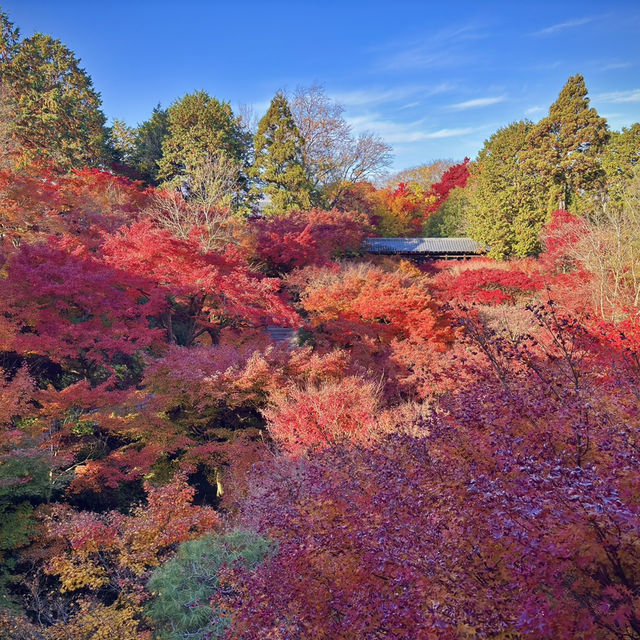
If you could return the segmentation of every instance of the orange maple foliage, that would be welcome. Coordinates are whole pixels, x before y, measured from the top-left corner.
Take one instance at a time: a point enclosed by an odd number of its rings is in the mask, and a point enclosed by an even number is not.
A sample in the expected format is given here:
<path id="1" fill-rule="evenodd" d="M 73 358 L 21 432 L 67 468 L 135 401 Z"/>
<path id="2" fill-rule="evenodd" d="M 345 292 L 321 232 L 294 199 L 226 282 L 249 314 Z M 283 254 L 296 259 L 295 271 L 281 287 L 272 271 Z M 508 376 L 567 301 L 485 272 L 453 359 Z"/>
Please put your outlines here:
<path id="1" fill-rule="evenodd" d="M 385 372 L 391 379 L 386 392 L 426 395 L 431 383 L 430 373 L 438 356 L 454 342 L 455 335 L 448 318 L 430 294 L 426 277 L 415 277 L 399 270 L 387 271 L 373 265 L 346 265 L 338 270 L 314 270 L 299 274 L 297 282 L 301 283 L 300 302 L 314 329 L 314 341 L 322 348 L 343 348 L 350 354 L 353 372 Z"/>

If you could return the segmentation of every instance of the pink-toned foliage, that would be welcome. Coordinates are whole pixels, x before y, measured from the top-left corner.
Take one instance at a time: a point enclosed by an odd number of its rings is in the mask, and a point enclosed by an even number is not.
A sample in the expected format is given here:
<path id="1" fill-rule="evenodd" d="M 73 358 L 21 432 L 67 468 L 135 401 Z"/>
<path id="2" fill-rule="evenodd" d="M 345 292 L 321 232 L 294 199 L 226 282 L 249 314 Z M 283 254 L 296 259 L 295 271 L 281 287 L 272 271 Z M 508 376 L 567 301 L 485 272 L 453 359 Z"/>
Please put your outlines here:
<path id="1" fill-rule="evenodd" d="M 138 219 L 151 200 L 153 189 L 144 187 L 141 182 L 132 181 L 119 175 L 93 168 L 75 169 L 72 174 L 60 182 L 59 190 L 63 203 L 59 213 L 68 232 L 79 237 L 90 246 L 98 246 L 101 242 L 104 233 L 112 233 L 121 227 Z"/>
<path id="2" fill-rule="evenodd" d="M 59 184 L 54 176 L 47 172 L 36 173 L 26 172 L 16 172 L 4 169 L 0 173 L 0 205 L 2 212 L 2 219 L 0 223 L 0 229 L 4 238 L 9 241 L 16 244 L 23 240 L 29 240 L 40 232 L 59 229 L 63 226 L 57 214 L 64 205 L 64 200 L 60 193 Z"/>
<path id="3" fill-rule="evenodd" d="M 26 366 L 22 366 L 11 379 L 1 368 L 0 371 L 0 430 L 3 434 L 3 445 L 8 437 L 6 430 L 12 430 L 13 426 L 13 418 L 23 415 L 29 410 L 29 405 L 32 399 L 35 388 L 35 383 L 29 374 Z"/>
<path id="4" fill-rule="evenodd" d="M 334 383 L 343 376 L 348 364 L 345 354 L 339 351 L 316 355 L 309 347 L 292 349 L 249 343 L 240 345 L 224 344 L 208 347 L 200 344 L 189 348 L 171 345 L 163 356 L 149 362 L 138 390 L 100 395 L 97 388 L 85 405 L 93 410 L 84 412 L 80 392 L 91 394 L 89 389 L 70 387 L 61 392 L 48 391 L 40 415 L 41 421 L 48 410 L 46 425 L 56 418 L 64 427 L 52 436 L 65 450 L 87 451 L 90 446 L 97 447 L 101 438 L 116 437 L 122 445 L 95 459 L 88 459 L 77 467 L 70 487 L 71 491 L 114 489 L 124 482 L 137 481 L 150 473 L 170 455 L 174 465 L 191 474 L 203 469 L 228 503 L 232 502 L 229 491 L 237 493 L 244 481 L 239 469 L 248 469 L 252 461 L 267 453 L 260 411 L 272 396 L 298 385 L 316 385 Z M 64 401 L 67 397 L 73 404 L 73 411 Z M 84 432 L 77 424 L 85 425 Z"/>
<path id="5" fill-rule="evenodd" d="M 479 268 L 468 268 L 455 275 L 445 271 L 438 275 L 433 282 L 434 288 L 440 297 L 451 302 L 466 304 L 472 303 L 496 305 L 503 304 L 513 304 L 519 299 L 530 297 L 532 293 L 543 290 L 545 286 L 545 278 L 537 274 L 528 274 L 515 267 L 507 269 L 499 267 L 486 266 Z"/>
<path id="6" fill-rule="evenodd" d="M 544 229 L 542 237 L 545 249 L 543 256 L 547 264 L 557 269 L 569 270 L 571 266 L 571 256 L 573 247 L 587 232 L 587 224 L 586 220 L 564 210 L 555 210 L 551 215 L 549 220 Z"/>
<path id="7" fill-rule="evenodd" d="M 358 377 L 347 377 L 338 382 L 326 383 L 320 386 L 310 385 L 304 388 L 293 387 L 270 395 L 270 404 L 264 412 L 270 434 L 284 450 L 294 453 L 303 451 L 312 446 L 326 445 L 341 440 L 365 440 L 374 436 L 376 432 L 376 421 L 380 405 L 377 386 L 372 382 Z"/>
<path id="8" fill-rule="evenodd" d="M 0 591 L 22 599 L 32 624 L 0 614 L 0 625 L 13 624 L 13 634 L 62 640 L 93 637 L 151 638 L 141 607 L 150 597 L 144 586 L 151 570 L 171 557 L 178 544 L 221 526 L 209 504 L 223 510 L 228 524 L 248 527 L 278 541 L 278 552 L 255 570 L 228 567 L 211 610 L 221 607 L 234 618 L 228 638 L 349 639 L 637 640 L 640 636 L 640 510 L 637 435 L 640 424 L 640 327 L 637 310 L 618 303 L 614 322 L 582 313 L 594 277 L 580 256 L 586 221 L 564 211 L 554 211 L 542 237 L 546 251 L 538 258 L 502 263 L 484 259 L 435 263 L 425 268 L 391 258 L 369 262 L 356 257 L 363 238 L 377 228 L 413 233 L 468 177 L 467 159 L 426 190 L 408 184 L 381 191 L 362 183 L 345 192 L 338 211 L 310 211 L 232 225 L 206 245 L 202 225 L 170 230 L 146 216 L 159 194 L 107 172 L 87 168 L 65 176 L 42 169 L 0 172 L 3 246 L 0 261 L 0 531 L 0 550 L 12 576 L 0 571 Z M 278 345 L 264 329 L 269 324 L 301 328 L 295 341 Z"/>
<path id="9" fill-rule="evenodd" d="M 283 640 L 312 634 L 316 638 L 415 638 L 523 637 L 541 640 L 580 638 L 591 640 L 636 638 L 639 621 L 638 592 L 640 505 L 635 488 L 640 480 L 640 461 L 633 443 L 640 421 L 634 378 L 614 365 L 603 372 L 600 345 L 587 328 L 547 306 L 532 309 L 540 334 L 513 339 L 487 330 L 468 331 L 469 344 L 486 353 L 484 372 L 469 386 L 446 394 L 439 410 L 414 426 L 414 436 L 394 435 L 367 445 L 341 444 L 291 460 L 277 460 L 259 467 L 260 482 L 244 510 L 244 523 L 279 541 L 278 554 L 257 570 L 240 576 L 246 591 L 235 593 L 236 617 L 229 638 L 266 637 L 277 630 Z M 278 580 L 283 574 L 296 576 L 295 580 Z"/>
<path id="10" fill-rule="evenodd" d="M 112 232 L 121 226 L 133 222 L 148 203 L 153 190 L 142 188 L 141 184 L 105 171 L 87 168 L 74 171 L 68 176 L 58 174 L 45 168 L 32 167 L 23 171 L 0 170 L 0 203 L 3 214 L 1 227 L 3 236 L 17 244 L 22 239 L 29 241 L 40 235 L 65 232 L 81 238 L 83 242 L 93 247 L 99 246 L 103 232 Z"/>

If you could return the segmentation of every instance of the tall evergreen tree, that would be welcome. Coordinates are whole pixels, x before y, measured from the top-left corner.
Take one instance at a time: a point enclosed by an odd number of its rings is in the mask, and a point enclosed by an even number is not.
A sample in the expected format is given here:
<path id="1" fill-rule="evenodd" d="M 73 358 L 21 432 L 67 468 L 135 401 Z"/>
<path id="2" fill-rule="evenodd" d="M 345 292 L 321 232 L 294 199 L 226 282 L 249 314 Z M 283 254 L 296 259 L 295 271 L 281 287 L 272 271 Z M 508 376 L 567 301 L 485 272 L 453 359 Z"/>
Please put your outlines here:
<path id="1" fill-rule="evenodd" d="M 549 204 L 550 209 L 569 207 L 574 196 L 582 192 L 602 187 L 604 173 L 600 165 L 600 156 L 608 138 L 608 127 L 605 119 L 599 116 L 594 108 L 589 107 L 589 101 L 583 76 L 578 74 L 569 78 L 555 102 L 551 105 L 548 116 L 540 121 L 530 132 L 527 146 L 526 163 L 528 170 L 546 176 L 552 181 L 553 187 Z"/>
<path id="2" fill-rule="evenodd" d="M 14 26 L 10 21 L 7 14 L 0 10 L 0 81 L 4 81 L 4 74 L 6 69 L 6 65 L 13 59 L 19 43 L 19 29 Z"/>
<path id="3" fill-rule="evenodd" d="M 264 209 L 265 213 L 276 213 L 294 209 L 310 209 L 312 187 L 304 169 L 302 153 L 304 141 L 295 123 L 286 97 L 280 92 L 273 97 L 267 112 L 260 121 L 254 141 L 255 155 L 252 176 L 257 182 L 254 192 L 266 195 L 270 201 Z"/>
<path id="4" fill-rule="evenodd" d="M 4 169 L 13 166 L 17 153 L 17 142 L 15 138 L 15 108 L 13 102 L 9 83 L 6 75 L 8 67 L 16 52 L 19 42 L 19 30 L 10 22 L 6 13 L 0 11 L 0 168 Z"/>
<path id="5" fill-rule="evenodd" d="M 131 158 L 131 162 L 144 180 L 151 184 L 157 184 L 159 168 L 158 164 L 162 157 L 162 144 L 168 132 L 168 115 L 166 110 L 157 105 L 154 109 L 150 118 L 141 124 L 137 129 L 134 142 L 134 148 Z"/>
<path id="6" fill-rule="evenodd" d="M 100 95 L 94 90 L 90 76 L 79 66 L 78 58 L 62 43 L 44 34 L 36 34 L 18 44 L 12 43 L 17 34 L 10 29 L 4 16 L 2 22 L 2 43 L 0 79 L 4 88 L 8 91 L 14 114 L 13 135 L 18 143 L 23 164 L 39 159 L 52 162 L 63 169 L 79 166 L 99 164 L 104 157 L 106 135 L 104 115 L 101 110 Z"/>
<path id="7" fill-rule="evenodd" d="M 114 119 L 109 129 L 109 146 L 113 149 L 115 160 L 119 163 L 130 164 L 135 147 L 136 129 L 127 125 L 122 119 Z"/>
<path id="8" fill-rule="evenodd" d="M 511 255 L 524 256 L 534 253 L 539 249 L 538 234 L 546 219 L 547 213 L 545 203 L 549 182 L 542 176 L 528 172 L 523 165 L 523 156 L 528 153 L 529 135 L 533 125 L 527 121 L 520 121 L 498 130 L 485 143 L 471 169 L 471 175 L 468 187 L 469 200 L 467 225 L 469 234 L 478 241 L 490 246 L 490 252 L 494 257 L 503 258 Z"/>
<path id="9" fill-rule="evenodd" d="M 170 106 L 167 113 L 168 131 L 162 142 L 162 157 L 159 162 L 158 178 L 170 186 L 177 186 L 188 181 L 196 168 L 221 152 L 242 166 L 247 163 L 251 141 L 234 115 L 229 103 L 219 101 L 202 90 L 184 96 Z"/>

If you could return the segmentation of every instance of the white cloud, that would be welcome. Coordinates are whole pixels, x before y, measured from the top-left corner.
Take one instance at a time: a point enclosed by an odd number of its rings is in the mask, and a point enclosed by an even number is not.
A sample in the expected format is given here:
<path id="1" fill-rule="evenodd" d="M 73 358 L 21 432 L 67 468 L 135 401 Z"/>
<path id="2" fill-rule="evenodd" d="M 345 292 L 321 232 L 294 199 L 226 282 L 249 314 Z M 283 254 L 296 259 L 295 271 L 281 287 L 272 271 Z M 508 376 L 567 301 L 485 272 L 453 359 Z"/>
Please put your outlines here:
<path id="1" fill-rule="evenodd" d="M 353 107 L 384 103 L 390 101 L 402 99 L 416 91 L 402 89 L 382 91 L 363 89 L 345 92 L 333 92 L 332 97 L 339 103 L 348 107 Z"/>
<path id="2" fill-rule="evenodd" d="M 599 94 L 594 96 L 594 100 L 607 103 L 619 103 L 640 102 L 640 89 L 635 89 L 633 90 L 619 91 Z"/>
<path id="3" fill-rule="evenodd" d="M 438 139 L 445 138 L 456 137 L 469 134 L 475 130 L 472 128 L 454 128 L 450 129 L 444 128 L 437 131 L 429 133 L 425 133 L 423 139 Z"/>
<path id="4" fill-rule="evenodd" d="M 397 122 L 381 118 L 375 114 L 347 117 L 348 122 L 356 133 L 367 131 L 372 131 L 381 136 L 389 144 L 396 145 L 409 144 L 429 140 L 457 137 L 472 133 L 474 129 L 469 127 L 463 128 L 444 128 L 433 131 L 426 129 L 424 119 L 411 122 Z"/>
<path id="5" fill-rule="evenodd" d="M 389 43 L 378 50 L 385 51 L 379 61 L 378 68 L 387 71 L 401 71 L 430 68 L 439 68 L 455 66 L 460 66 L 469 62 L 472 58 L 466 50 L 466 42 L 488 37 L 486 33 L 481 33 L 475 25 L 464 26 L 441 30 L 435 33 L 427 35 L 420 39 L 409 42 L 401 42 Z"/>
<path id="6" fill-rule="evenodd" d="M 537 113 L 543 112 L 545 110 L 544 107 L 538 106 L 534 106 L 525 110 L 525 115 L 533 115 Z"/>
<path id="7" fill-rule="evenodd" d="M 560 31 L 567 29 L 572 28 L 586 24 L 594 20 L 592 17 L 585 17 L 571 20 L 553 25 L 533 33 L 530 35 L 537 36 L 542 36 L 551 35 Z"/>
<path id="8" fill-rule="evenodd" d="M 502 102 L 505 100 L 505 96 L 500 96 L 496 97 L 491 97 L 474 99 L 450 105 L 451 109 L 459 110 L 463 110 L 475 108 L 488 106 Z"/>
<path id="9" fill-rule="evenodd" d="M 455 85 L 449 82 L 442 82 L 440 84 L 430 88 L 423 93 L 422 95 L 426 97 L 433 96 L 449 92 L 455 89 L 456 87 Z"/>
<path id="10" fill-rule="evenodd" d="M 450 91 L 454 89 L 454 85 L 448 82 L 444 82 L 434 86 L 410 85 L 393 87 L 393 89 L 366 88 L 347 91 L 331 91 L 330 94 L 333 99 L 346 107 L 360 107 L 404 101 L 414 97 L 419 97 L 423 98 L 440 94 Z"/>
<path id="11" fill-rule="evenodd" d="M 600 71 L 605 71 L 621 69 L 628 68 L 632 66 L 632 62 L 612 62 L 610 63 L 605 63 L 597 69 Z"/>

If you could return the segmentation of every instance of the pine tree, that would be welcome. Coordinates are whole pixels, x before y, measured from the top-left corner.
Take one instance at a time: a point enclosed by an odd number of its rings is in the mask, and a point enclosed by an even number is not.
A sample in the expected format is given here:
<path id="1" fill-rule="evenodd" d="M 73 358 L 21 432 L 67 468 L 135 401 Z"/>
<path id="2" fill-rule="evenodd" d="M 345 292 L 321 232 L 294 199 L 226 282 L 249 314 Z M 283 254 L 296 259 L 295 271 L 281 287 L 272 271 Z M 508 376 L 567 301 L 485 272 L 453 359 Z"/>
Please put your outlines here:
<path id="1" fill-rule="evenodd" d="M 153 597 L 146 607 L 146 612 L 166 640 L 181 640 L 185 638 L 208 638 L 212 640 L 223 638 L 231 620 L 230 613 L 217 608 L 213 602 L 223 588 L 219 574 L 227 568 L 254 568 L 273 554 L 276 547 L 274 542 L 247 531 L 236 530 L 222 535 L 208 535 L 181 544 L 175 556 L 155 571 L 149 581 L 149 590 L 153 593 Z"/>
<path id="2" fill-rule="evenodd" d="M 264 210 L 267 213 L 277 213 L 295 209 L 308 210 L 311 205 L 311 185 L 303 167 L 302 152 L 304 141 L 295 123 L 286 97 L 280 92 L 274 96 L 267 112 L 260 121 L 254 141 L 255 151 L 255 158 L 251 176 L 259 182 L 254 188 L 254 192 L 265 195 L 270 199 Z"/>
<path id="3" fill-rule="evenodd" d="M 534 253 L 539 249 L 538 234 L 546 219 L 545 202 L 549 184 L 544 177 L 527 172 L 523 166 L 523 157 L 528 151 L 529 133 L 533 124 L 521 120 L 499 130 L 486 141 L 471 169 L 471 179 L 468 187 L 469 199 L 467 226 L 470 235 L 479 242 L 490 246 L 490 252 L 494 257 L 503 258 L 511 255 L 524 256 Z"/>
<path id="4" fill-rule="evenodd" d="M 608 139 L 608 127 L 605 119 L 599 116 L 594 108 L 590 108 L 583 76 L 578 74 L 569 78 L 555 102 L 551 105 L 548 116 L 540 121 L 530 132 L 528 140 L 525 164 L 529 170 L 547 177 L 552 181 L 553 187 L 549 209 L 569 208 L 573 197 L 585 191 L 599 188 L 603 184 L 604 173 L 600 166 L 600 155 Z"/>
<path id="5" fill-rule="evenodd" d="M 78 59 L 63 43 L 44 34 L 36 34 L 17 44 L 11 44 L 17 35 L 8 28 L 8 23 L 3 16 L 3 38 L 1 59 L 2 69 L 0 75 L 3 87 L 7 89 L 14 113 L 13 136 L 19 144 L 22 165 L 39 159 L 50 162 L 62 169 L 99 164 L 104 157 L 106 135 L 104 115 L 101 110 L 100 96 L 93 88 L 91 78 L 79 65 Z"/>

